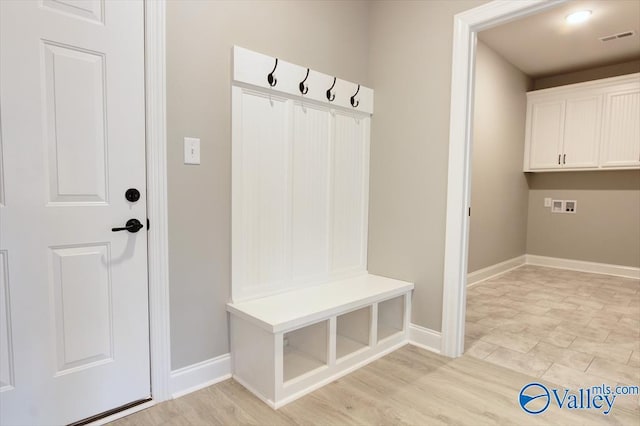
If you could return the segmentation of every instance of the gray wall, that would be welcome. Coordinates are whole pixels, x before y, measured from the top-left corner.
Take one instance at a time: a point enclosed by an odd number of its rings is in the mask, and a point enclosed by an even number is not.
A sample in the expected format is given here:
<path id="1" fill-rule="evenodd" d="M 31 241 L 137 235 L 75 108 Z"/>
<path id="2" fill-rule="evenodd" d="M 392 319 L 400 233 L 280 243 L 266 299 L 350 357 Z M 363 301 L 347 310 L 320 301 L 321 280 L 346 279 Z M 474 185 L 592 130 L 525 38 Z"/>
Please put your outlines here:
<path id="1" fill-rule="evenodd" d="M 611 77 L 640 72 L 640 59 L 635 60 L 622 63 L 599 67 L 568 73 L 534 79 L 533 90 L 537 90 L 564 85 L 582 82 Z"/>
<path id="2" fill-rule="evenodd" d="M 532 173 L 529 177 L 530 190 L 529 199 L 527 253 L 538 255 L 636 267 L 640 267 L 640 171 L 629 171 L 563 172 L 559 173 Z M 550 209 L 543 206 L 544 197 L 550 197 L 554 199 L 577 200 L 577 214 L 551 214 Z"/>
<path id="3" fill-rule="evenodd" d="M 412 322 L 438 331 L 441 327 L 451 65 L 453 15 L 482 4 L 485 0 L 381 1 L 253 1 L 169 1 L 167 15 L 168 165 L 169 181 L 171 336 L 173 370 L 228 352 L 227 316 L 225 310 L 230 284 L 230 97 L 231 45 L 236 44 L 375 88 L 376 106 L 372 127 L 369 251 L 369 270 L 373 273 L 416 282 Z M 202 163 L 199 167 L 182 165 L 182 138 L 186 136 L 202 138 Z"/>
<path id="4" fill-rule="evenodd" d="M 370 78 L 375 91 L 375 113 L 372 122 L 371 146 L 368 266 L 371 273 L 412 281 L 416 286 L 413 298 L 412 322 L 434 330 L 441 330 L 444 247 L 446 204 L 453 18 L 456 13 L 481 5 L 483 1 L 434 1 L 376 1 L 371 4 L 370 39 Z"/>
<path id="5" fill-rule="evenodd" d="M 526 93 L 531 83 L 528 77 L 483 43 L 477 43 L 473 143 L 472 152 L 472 169 L 471 200 L 472 214 L 470 220 L 468 270 L 471 272 L 526 254 L 527 218 L 529 189 L 525 175 L 522 170 L 523 165 L 526 110 Z"/>
<path id="6" fill-rule="evenodd" d="M 170 289 L 172 370 L 229 352 L 226 309 L 230 288 L 230 196 L 231 105 L 230 94 L 231 48 L 235 44 L 349 80 L 369 85 L 368 72 L 368 40 L 369 4 L 364 1 L 169 1 L 167 11 L 167 86 Z M 186 136 L 201 138 L 201 166 L 187 166 L 183 164 L 182 138 Z"/>
<path id="7" fill-rule="evenodd" d="M 640 171 L 606 171 L 584 172 L 531 173 L 528 178 L 530 188 L 527 236 L 527 253 L 531 254 L 636 267 L 640 267 Z M 640 60 L 537 79 L 533 83 L 535 88 L 540 89 L 626 74 L 640 72 Z M 542 206 L 545 198 L 578 200 L 577 214 L 551 214 L 549 209 Z"/>

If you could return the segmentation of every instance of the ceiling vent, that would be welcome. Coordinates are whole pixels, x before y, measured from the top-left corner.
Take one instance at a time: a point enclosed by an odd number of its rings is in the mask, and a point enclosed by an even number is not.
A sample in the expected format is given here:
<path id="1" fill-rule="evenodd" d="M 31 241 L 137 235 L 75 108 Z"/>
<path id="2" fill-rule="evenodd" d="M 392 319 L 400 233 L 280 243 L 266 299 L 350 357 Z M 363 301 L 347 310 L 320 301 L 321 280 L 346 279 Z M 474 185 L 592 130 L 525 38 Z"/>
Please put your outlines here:
<path id="1" fill-rule="evenodd" d="M 633 31 L 626 31 L 624 32 L 623 32 L 606 36 L 600 37 L 600 41 L 605 42 L 623 38 L 629 37 L 634 35 L 636 33 Z"/>

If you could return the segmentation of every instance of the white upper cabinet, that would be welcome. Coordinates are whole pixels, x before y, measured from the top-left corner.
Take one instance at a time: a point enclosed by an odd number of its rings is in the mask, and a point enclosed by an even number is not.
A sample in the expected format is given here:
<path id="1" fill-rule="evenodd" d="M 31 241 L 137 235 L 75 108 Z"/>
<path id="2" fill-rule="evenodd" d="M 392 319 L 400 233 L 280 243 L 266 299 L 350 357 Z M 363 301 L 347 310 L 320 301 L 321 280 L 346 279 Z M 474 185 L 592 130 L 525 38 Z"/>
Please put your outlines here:
<path id="1" fill-rule="evenodd" d="M 589 170 L 607 168 L 627 169 L 640 167 L 640 74 L 633 74 L 625 76 L 616 77 L 537 91 L 527 93 L 527 120 L 525 146 L 524 171 Z"/>
<path id="2" fill-rule="evenodd" d="M 598 167 L 598 151 L 600 139 L 602 118 L 602 94 L 583 97 L 566 99 L 566 108 L 564 130 L 564 142 L 562 152 L 562 166 L 565 168 L 593 168 Z"/>
<path id="3" fill-rule="evenodd" d="M 552 101 L 535 103 L 530 106 L 530 129 L 529 133 L 531 141 L 531 145 L 530 155 L 532 168 L 540 168 L 544 169 L 549 168 L 561 167 L 560 153 L 562 149 L 565 115 L 565 101 Z"/>
<path id="4" fill-rule="evenodd" d="M 606 168 L 617 167 L 640 167 L 640 84 L 630 85 L 630 87 L 607 94 L 606 99 L 605 125 L 603 139 L 601 159 L 601 166 Z"/>

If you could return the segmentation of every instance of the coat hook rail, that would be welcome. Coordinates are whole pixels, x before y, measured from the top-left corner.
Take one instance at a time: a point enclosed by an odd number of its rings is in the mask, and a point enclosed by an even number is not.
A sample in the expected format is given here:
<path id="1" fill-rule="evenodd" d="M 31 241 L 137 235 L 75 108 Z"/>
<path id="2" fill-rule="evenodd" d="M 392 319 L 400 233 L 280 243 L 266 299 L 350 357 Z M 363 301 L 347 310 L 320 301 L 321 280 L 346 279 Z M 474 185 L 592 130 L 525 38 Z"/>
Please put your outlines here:
<path id="1" fill-rule="evenodd" d="M 360 88 L 360 84 L 358 84 L 357 89 L 357 90 L 353 96 L 351 96 L 350 100 L 351 106 L 355 108 L 358 107 L 359 103 L 359 100 L 357 100 L 354 98 L 358 95 Z"/>
<path id="2" fill-rule="evenodd" d="M 336 83 L 336 77 L 334 77 L 333 83 L 331 87 L 326 91 L 326 96 L 329 102 L 333 102 L 335 99 L 335 93 L 332 93 L 332 91 Z"/>
<path id="3" fill-rule="evenodd" d="M 268 84 L 269 82 L 270 87 L 275 87 L 277 83 L 277 79 L 274 75 L 275 72 L 278 65 L 278 58 L 275 58 L 275 64 L 273 70 L 268 74 L 267 78 Z"/>
<path id="4" fill-rule="evenodd" d="M 300 104 L 309 102 L 316 106 L 325 107 L 329 110 L 336 109 L 354 116 L 364 118 L 368 115 L 372 115 L 374 108 L 374 90 L 360 80 L 342 80 L 334 70 L 327 74 L 312 68 L 310 63 L 300 65 L 289 62 L 278 53 L 273 55 L 268 55 L 252 51 L 235 45 L 233 51 L 233 65 L 232 86 L 243 88 L 252 88 L 272 98 L 277 95 L 279 100 L 290 99 Z"/>
<path id="5" fill-rule="evenodd" d="M 307 94 L 309 89 L 307 85 L 305 85 L 305 83 L 309 76 L 310 69 L 308 68 L 307 67 L 306 75 L 304 79 L 299 84 L 299 90 L 302 95 L 306 95 Z"/>

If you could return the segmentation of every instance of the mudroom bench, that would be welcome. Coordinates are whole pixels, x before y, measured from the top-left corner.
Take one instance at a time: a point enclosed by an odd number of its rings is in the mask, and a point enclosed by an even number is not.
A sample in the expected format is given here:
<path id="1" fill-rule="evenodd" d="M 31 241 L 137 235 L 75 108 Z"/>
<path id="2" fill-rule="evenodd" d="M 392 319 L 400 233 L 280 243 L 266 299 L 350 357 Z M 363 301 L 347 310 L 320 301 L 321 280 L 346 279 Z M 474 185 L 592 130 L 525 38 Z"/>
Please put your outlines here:
<path id="1" fill-rule="evenodd" d="M 371 88 L 276 58 L 236 46 L 233 51 L 232 112 L 232 229 L 231 298 L 229 305 L 232 374 L 237 381 L 273 408 L 278 408 L 338 378 L 407 343 L 413 284 L 369 274 L 367 270 L 370 127 L 374 104 L 374 93 Z"/>
<path id="2" fill-rule="evenodd" d="M 413 284 L 406 282 L 364 273 L 357 277 L 309 287 L 239 303 L 228 303 L 227 308 L 230 313 L 231 329 L 231 349 L 234 378 L 271 407 L 278 408 L 406 344 L 408 340 L 408 328 Z"/>

